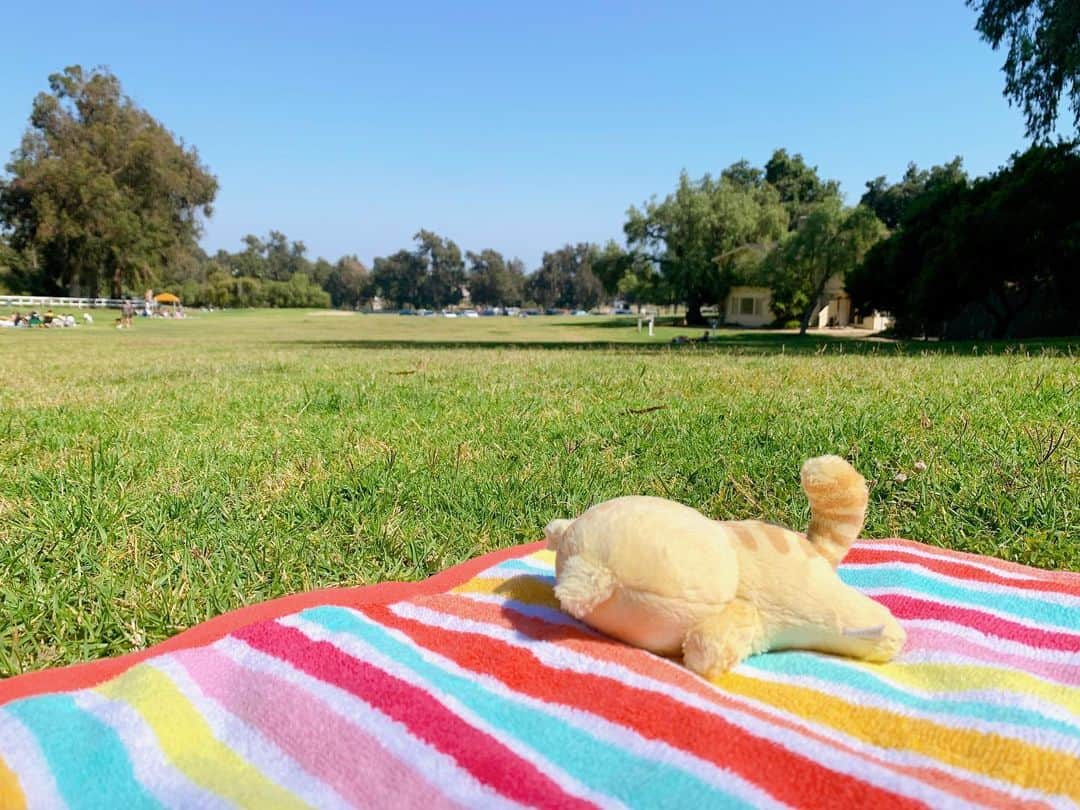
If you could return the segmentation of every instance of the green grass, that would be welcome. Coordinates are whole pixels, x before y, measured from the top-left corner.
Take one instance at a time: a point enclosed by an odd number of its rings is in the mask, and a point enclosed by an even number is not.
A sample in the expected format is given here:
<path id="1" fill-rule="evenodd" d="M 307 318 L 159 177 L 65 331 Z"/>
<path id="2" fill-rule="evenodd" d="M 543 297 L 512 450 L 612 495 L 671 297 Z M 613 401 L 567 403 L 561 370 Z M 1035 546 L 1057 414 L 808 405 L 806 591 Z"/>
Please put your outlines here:
<path id="1" fill-rule="evenodd" d="M 634 492 L 672 497 L 719 518 L 764 518 L 803 528 L 809 516 L 797 477 L 803 459 L 823 452 L 845 454 L 873 482 L 866 536 L 901 536 L 1040 566 L 1080 570 L 1080 345 L 1066 341 L 1018 346 L 855 343 L 819 337 L 729 332 L 715 345 L 669 346 L 671 336 L 698 332 L 664 326 L 650 344 L 629 320 L 566 318 L 452 320 L 291 312 L 211 313 L 181 322 L 137 322 L 134 331 L 118 331 L 102 321 L 76 330 L 0 330 L 0 675 L 115 654 L 151 644 L 228 609 L 308 588 L 420 578 L 477 554 L 537 538 L 548 519 L 576 514 L 597 500 Z"/>

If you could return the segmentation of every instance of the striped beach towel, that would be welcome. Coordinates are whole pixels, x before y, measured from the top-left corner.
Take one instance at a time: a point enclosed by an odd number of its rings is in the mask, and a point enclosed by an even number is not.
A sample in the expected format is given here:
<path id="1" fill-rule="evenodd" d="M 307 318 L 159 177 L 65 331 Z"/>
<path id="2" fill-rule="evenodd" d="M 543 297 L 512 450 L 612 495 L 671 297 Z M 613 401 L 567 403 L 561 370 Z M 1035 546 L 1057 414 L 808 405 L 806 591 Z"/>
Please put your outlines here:
<path id="1" fill-rule="evenodd" d="M 0 684 L 0 803 L 4 808 L 273 807 L 744 807 L 1064 807 L 1080 801 L 1080 575 L 1041 571 L 901 540 L 856 543 L 840 570 L 844 580 L 886 604 L 907 628 L 909 644 L 897 662 L 875 665 L 806 652 L 774 652 L 752 658 L 711 684 L 670 661 L 602 638 L 559 611 L 553 599 L 553 554 L 534 544 L 478 559 L 422 583 L 303 594 L 228 614 L 137 655 L 14 678 Z"/>

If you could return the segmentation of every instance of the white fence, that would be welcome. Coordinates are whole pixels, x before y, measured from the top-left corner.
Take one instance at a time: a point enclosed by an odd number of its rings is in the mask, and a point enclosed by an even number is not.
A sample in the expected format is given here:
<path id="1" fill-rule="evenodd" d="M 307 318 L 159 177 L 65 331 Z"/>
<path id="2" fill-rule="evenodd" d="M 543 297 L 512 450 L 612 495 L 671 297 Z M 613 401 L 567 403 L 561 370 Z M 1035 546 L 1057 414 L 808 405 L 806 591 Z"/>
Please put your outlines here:
<path id="1" fill-rule="evenodd" d="M 0 295 L 0 306 L 7 307 L 24 307 L 28 308 L 43 307 L 73 307 L 81 309 L 86 308 L 111 308 L 118 309 L 123 306 L 124 300 L 111 298 L 85 298 L 54 296 L 32 296 Z M 143 306 L 145 302 L 140 300 L 132 299 L 132 303 L 137 307 Z M 155 301 L 151 306 L 157 306 Z"/>

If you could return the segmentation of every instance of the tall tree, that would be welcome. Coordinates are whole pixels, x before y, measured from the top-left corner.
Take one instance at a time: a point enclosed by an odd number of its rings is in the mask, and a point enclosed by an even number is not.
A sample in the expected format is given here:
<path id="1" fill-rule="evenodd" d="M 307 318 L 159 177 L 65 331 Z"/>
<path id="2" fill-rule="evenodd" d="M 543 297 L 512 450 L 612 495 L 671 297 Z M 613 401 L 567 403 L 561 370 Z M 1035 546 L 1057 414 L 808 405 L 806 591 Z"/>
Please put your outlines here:
<path id="1" fill-rule="evenodd" d="M 543 307 L 578 308 L 592 308 L 602 301 L 604 291 L 603 285 L 592 269 L 598 250 L 589 243 L 565 244 L 557 250 L 543 253 L 541 265 L 528 280 L 529 293 L 534 300 Z"/>
<path id="2" fill-rule="evenodd" d="M 1075 192 L 1080 186 L 1080 155 L 1074 143 L 1037 145 L 1011 159 L 1010 164 L 988 177 L 932 188 L 912 203 L 899 229 L 868 253 L 864 263 L 848 277 L 848 290 L 855 305 L 887 310 L 897 318 L 897 330 L 905 334 L 956 337 L 1005 337 L 1076 333 L 1076 314 L 1080 306 L 1080 201 Z"/>
<path id="3" fill-rule="evenodd" d="M 707 175 L 695 182 L 683 171 L 676 190 L 662 201 L 651 200 L 639 209 L 632 207 L 628 212 L 624 230 L 629 244 L 658 265 L 665 282 L 676 296 L 687 305 L 687 323 L 703 324 L 702 305 L 722 303 L 737 278 L 737 270 L 748 248 L 768 245 L 780 238 L 787 228 L 788 218 L 777 191 L 770 185 L 750 186 L 743 182 L 722 176 L 718 181 Z"/>
<path id="4" fill-rule="evenodd" d="M 639 251 L 628 251 L 624 249 L 613 240 L 609 240 L 603 247 L 595 251 L 592 266 L 593 271 L 602 284 L 606 293 L 612 296 L 617 296 L 630 304 L 657 303 L 666 299 L 666 290 L 661 290 L 660 277 L 656 270 L 656 264 Z"/>
<path id="5" fill-rule="evenodd" d="M 966 173 L 962 167 L 962 158 L 958 156 L 947 164 L 935 166 L 928 170 L 920 170 L 915 163 L 910 163 L 901 179 L 896 183 L 889 185 L 885 176 L 880 176 L 866 183 L 867 190 L 860 199 L 860 204 L 869 207 L 886 226 L 890 231 L 898 228 L 909 204 L 927 191 L 945 184 L 951 184 L 966 178 Z"/>
<path id="6" fill-rule="evenodd" d="M 333 267 L 323 285 L 331 297 L 331 304 L 336 307 L 357 308 L 370 297 L 372 282 L 371 274 L 360 260 L 355 256 L 347 256 L 341 258 Z"/>
<path id="7" fill-rule="evenodd" d="M 471 302 L 478 305 L 503 306 L 517 305 L 521 303 L 525 284 L 525 279 L 522 263 L 518 260 L 506 261 L 500 252 L 492 249 L 486 249 L 478 253 L 470 252 L 466 253 L 469 264 L 467 280 Z"/>
<path id="8" fill-rule="evenodd" d="M 427 266 L 427 273 L 421 295 L 424 305 L 439 308 L 459 303 L 463 296 L 463 289 L 466 281 L 465 266 L 460 249 L 457 244 L 432 232 L 421 229 L 414 237 L 418 244 L 416 255 Z"/>
<path id="9" fill-rule="evenodd" d="M 808 166 L 801 154 L 789 155 L 786 149 L 776 149 L 766 165 L 764 175 L 767 183 L 777 191 L 789 217 L 789 228 L 793 230 L 798 227 L 801 219 L 808 214 L 813 206 L 831 197 L 839 197 L 839 182 L 832 180 L 821 180 L 816 167 Z"/>
<path id="10" fill-rule="evenodd" d="M 104 70 L 85 71 L 76 65 L 49 77 L 50 92 L 39 94 L 33 103 L 30 125 L 7 168 L 12 177 L 0 186 L 0 219 L 11 231 L 15 249 L 35 249 L 45 276 L 54 291 L 84 291 L 97 295 L 106 287 L 114 296 L 152 282 L 161 268 L 194 249 L 200 230 L 199 215 L 209 216 L 218 183 L 200 161 L 196 150 L 179 142 L 157 121 L 123 94 L 117 77 Z"/>
<path id="11" fill-rule="evenodd" d="M 861 261 L 867 250 L 884 236 L 885 228 L 870 209 L 864 206 L 845 210 L 838 196 L 831 196 L 813 206 L 804 217 L 797 230 L 775 248 L 761 268 L 766 283 L 772 290 L 775 310 L 799 313 L 800 334 L 805 334 L 829 279 L 837 275 L 844 275 Z"/>
<path id="12" fill-rule="evenodd" d="M 397 309 L 407 305 L 424 306 L 423 292 L 427 276 L 427 267 L 425 259 L 413 252 L 400 250 L 389 257 L 377 257 L 373 262 L 372 280 L 375 291 L 382 297 L 392 302 Z"/>
<path id="13" fill-rule="evenodd" d="M 1073 126 L 1080 134 L 1080 4 L 1075 0 L 967 0 L 967 5 L 979 11 L 976 29 L 995 51 L 1007 40 L 1008 52 L 1003 68 L 1006 78 L 1004 96 L 1022 108 L 1026 118 L 1027 133 L 1031 138 L 1040 139 L 1051 136 L 1058 118 L 1063 93 L 1067 95 L 1073 115 Z"/>
<path id="14" fill-rule="evenodd" d="M 303 273 L 314 278 L 314 270 L 311 263 L 306 257 L 306 247 L 303 242 L 290 240 L 284 233 L 272 229 L 264 240 L 250 233 L 243 237 L 244 249 L 237 253 L 224 255 L 219 258 L 232 269 L 233 275 L 276 281 L 287 281 L 297 273 Z"/>

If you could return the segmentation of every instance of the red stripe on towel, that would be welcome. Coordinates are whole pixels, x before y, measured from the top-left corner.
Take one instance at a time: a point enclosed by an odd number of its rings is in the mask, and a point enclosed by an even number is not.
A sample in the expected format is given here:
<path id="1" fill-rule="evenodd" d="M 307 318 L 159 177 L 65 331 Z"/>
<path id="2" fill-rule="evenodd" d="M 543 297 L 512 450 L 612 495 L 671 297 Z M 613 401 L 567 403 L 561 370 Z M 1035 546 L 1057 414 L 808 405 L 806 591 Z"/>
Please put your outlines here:
<path id="1" fill-rule="evenodd" d="M 975 629 L 985 633 L 1038 648 L 1080 653 L 1080 635 L 1045 630 L 1029 627 L 982 611 L 898 594 L 875 594 L 873 598 L 888 608 L 897 619 L 931 619 L 951 622 Z"/>
<path id="2" fill-rule="evenodd" d="M 1029 578 L 1009 577 L 987 569 L 982 565 L 976 565 L 936 555 L 932 557 L 891 548 L 887 549 L 868 545 L 853 547 L 844 560 L 844 564 L 874 565 L 896 563 L 904 563 L 920 566 L 935 573 L 950 577 L 961 582 L 975 582 L 995 585 L 1018 590 L 1060 594 L 1080 597 L 1080 585 L 1073 581 L 1063 582 L 1039 577 L 1043 572 L 1029 570 L 1025 573 Z"/>
<path id="3" fill-rule="evenodd" d="M 493 676 L 516 692 L 597 715 L 612 722 L 635 730 L 646 738 L 659 740 L 728 769 L 788 804 L 845 810 L 852 807 L 924 807 L 921 803 L 828 768 L 747 731 L 718 716 L 690 707 L 671 697 L 633 687 L 612 679 L 548 666 L 527 651 L 482 634 L 446 630 L 399 616 L 385 606 L 367 606 L 361 611 L 381 625 L 402 631 L 417 643 L 444 656 L 466 669 Z"/>

